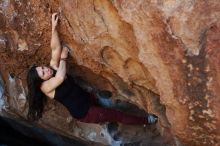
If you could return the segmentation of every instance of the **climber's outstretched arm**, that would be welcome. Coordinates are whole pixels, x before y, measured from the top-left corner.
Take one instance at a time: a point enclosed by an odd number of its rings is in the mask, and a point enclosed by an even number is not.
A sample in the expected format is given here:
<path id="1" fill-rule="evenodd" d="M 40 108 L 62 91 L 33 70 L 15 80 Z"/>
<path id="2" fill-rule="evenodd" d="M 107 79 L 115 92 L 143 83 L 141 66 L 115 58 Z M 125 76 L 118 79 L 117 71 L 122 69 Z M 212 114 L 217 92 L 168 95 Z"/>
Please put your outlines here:
<path id="1" fill-rule="evenodd" d="M 55 94 L 55 89 L 64 81 L 66 74 L 66 60 L 68 56 L 68 49 L 67 47 L 63 47 L 62 52 L 60 56 L 60 59 L 58 68 L 56 73 L 54 77 L 52 77 L 48 80 L 44 81 L 41 86 L 41 90 L 42 90 L 44 94 L 48 95 L 48 96 L 52 94 L 53 95 Z M 53 96 L 51 96 L 53 97 L 55 96 Z"/>
<path id="2" fill-rule="evenodd" d="M 50 66 L 53 68 L 57 70 L 59 66 L 59 64 L 61 53 L 62 49 L 61 51 L 61 46 L 57 30 L 56 28 L 58 23 L 58 18 L 57 13 L 53 13 L 52 16 L 52 30 L 51 43 L 52 57 L 50 62 Z"/>

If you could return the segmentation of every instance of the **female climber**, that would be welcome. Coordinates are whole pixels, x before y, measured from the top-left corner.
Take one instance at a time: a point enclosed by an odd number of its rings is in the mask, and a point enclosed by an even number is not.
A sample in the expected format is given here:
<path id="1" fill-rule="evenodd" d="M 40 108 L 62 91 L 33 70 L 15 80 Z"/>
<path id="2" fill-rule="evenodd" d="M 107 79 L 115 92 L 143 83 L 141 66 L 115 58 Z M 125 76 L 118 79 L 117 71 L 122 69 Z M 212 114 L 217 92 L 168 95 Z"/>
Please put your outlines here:
<path id="1" fill-rule="evenodd" d="M 61 45 L 56 28 L 58 23 L 58 16 L 55 12 L 52 16 L 52 31 L 51 44 L 52 56 L 49 67 L 43 66 L 39 66 L 33 65 L 29 70 L 27 76 L 28 94 L 27 98 L 29 104 L 28 119 L 33 120 L 37 120 L 41 118 L 44 106 L 46 102 L 47 97 L 50 99 L 54 99 L 64 105 L 68 110 L 73 117 L 82 122 L 90 123 L 113 122 L 118 122 L 126 124 L 155 124 L 157 121 L 157 116 L 152 114 L 148 114 L 144 117 L 135 116 L 127 114 L 118 110 L 108 108 L 99 106 L 96 101 L 95 95 L 82 89 L 74 80 L 75 79 L 66 73 L 66 62 L 68 55 L 68 47 L 66 46 L 61 47 Z M 101 96 L 106 94 L 98 94 Z"/>

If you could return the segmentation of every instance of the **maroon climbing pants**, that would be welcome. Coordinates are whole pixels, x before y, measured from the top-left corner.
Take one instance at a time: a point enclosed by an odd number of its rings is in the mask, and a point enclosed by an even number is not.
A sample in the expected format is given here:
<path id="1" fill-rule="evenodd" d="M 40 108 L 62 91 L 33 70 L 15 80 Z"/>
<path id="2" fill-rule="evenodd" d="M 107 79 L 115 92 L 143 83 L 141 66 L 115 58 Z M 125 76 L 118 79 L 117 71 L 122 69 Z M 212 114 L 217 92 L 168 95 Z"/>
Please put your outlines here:
<path id="1" fill-rule="evenodd" d="M 84 118 L 80 119 L 79 120 L 79 121 L 89 123 L 94 123 L 111 122 L 119 122 L 121 123 L 134 125 L 141 124 L 147 124 L 147 119 L 144 117 L 139 117 L 131 115 L 129 115 L 120 111 L 112 109 L 106 108 L 95 106 L 91 106 L 87 114 Z"/>
<path id="2" fill-rule="evenodd" d="M 141 117 L 130 115 L 121 111 L 113 109 L 101 107 L 95 104 L 96 102 L 93 96 L 92 98 L 93 102 L 87 114 L 84 118 L 80 119 L 78 119 L 79 121 L 89 123 L 94 123 L 111 122 L 118 122 L 126 124 L 135 125 L 143 124 L 147 124 L 147 119 L 145 117 Z"/>

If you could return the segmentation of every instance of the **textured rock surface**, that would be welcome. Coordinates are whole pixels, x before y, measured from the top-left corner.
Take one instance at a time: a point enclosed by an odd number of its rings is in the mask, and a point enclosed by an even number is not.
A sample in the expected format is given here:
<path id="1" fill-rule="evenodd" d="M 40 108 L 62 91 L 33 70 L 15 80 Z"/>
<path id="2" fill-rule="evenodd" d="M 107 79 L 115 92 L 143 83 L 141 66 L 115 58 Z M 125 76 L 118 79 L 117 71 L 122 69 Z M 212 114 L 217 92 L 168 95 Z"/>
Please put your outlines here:
<path id="1" fill-rule="evenodd" d="M 177 0 L 111 0 L 75 0 L 71 1 L 59 0 L 47 0 L 43 2 L 39 0 L 5 0 L 0 2 L 0 70 L 5 86 L 6 105 L 2 114 L 12 113 L 20 117 L 24 117 L 27 111 L 25 74 L 30 64 L 48 64 L 50 57 L 49 43 L 50 39 L 50 19 L 51 13 L 56 11 L 60 12 L 60 20 L 59 30 L 62 40 L 75 50 L 71 53 L 72 57 L 69 61 L 70 72 L 74 75 L 80 75 L 94 86 L 99 88 L 111 90 L 114 94 L 115 99 L 119 99 L 132 103 L 145 110 L 159 115 L 160 121 L 157 127 L 164 140 L 157 138 L 165 143 L 177 145 L 182 144 L 204 146 L 219 145 L 220 137 L 219 129 L 220 125 L 220 97 L 219 88 L 220 84 L 219 69 L 220 63 L 219 59 L 220 39 L 220 3 L 215 0 L 204 1 L 194 0 L 181 1 Z M 99 131 L 93 134 L 86 127 L 93 127 L 79 123 L 72 119 L 67 111 L 57 103 L 50 101 L 43 117 L 38 124 L 49 129 L 53 129 L 68 135 L 73 135 L 107 144 L 111 143 L 100 135 L 96 136 L 106 125 L 94 125 L 92 131 Z"/>

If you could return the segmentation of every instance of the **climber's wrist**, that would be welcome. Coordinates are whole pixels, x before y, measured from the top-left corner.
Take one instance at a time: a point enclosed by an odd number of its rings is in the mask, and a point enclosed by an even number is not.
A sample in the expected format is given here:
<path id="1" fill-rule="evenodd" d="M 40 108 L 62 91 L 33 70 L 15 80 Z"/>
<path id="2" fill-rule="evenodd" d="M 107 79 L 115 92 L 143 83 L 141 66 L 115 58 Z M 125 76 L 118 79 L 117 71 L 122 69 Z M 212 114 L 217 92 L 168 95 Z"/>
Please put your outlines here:
<path id="1" fill-rule="evenodd" d="M 60 61 L 66 61 L 67 59 L 67 57 L 62 57 L 64 58 L 60 58 Z"/>

